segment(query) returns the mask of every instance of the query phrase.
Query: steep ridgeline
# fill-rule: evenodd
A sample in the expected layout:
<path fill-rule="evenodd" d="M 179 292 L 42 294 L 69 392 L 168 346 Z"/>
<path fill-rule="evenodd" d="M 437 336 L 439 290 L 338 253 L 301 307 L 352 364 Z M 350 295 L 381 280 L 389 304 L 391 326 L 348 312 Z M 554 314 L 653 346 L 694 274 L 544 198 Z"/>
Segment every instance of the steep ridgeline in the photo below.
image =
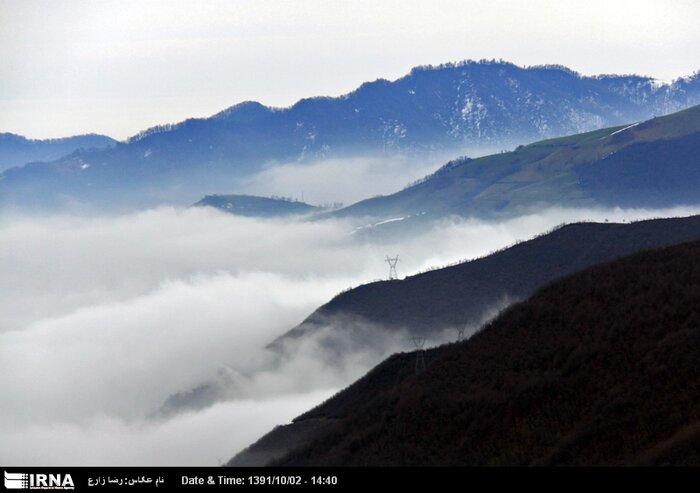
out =
<path fill-rule="evenodd" d="M 420 182 L 394 194 L 366 200 L 335 212 L 338 217 L 356 216 L 382 219 L 420 215 L 442 216 L 452 214 L 467 216 L 515 215 L 534 211 L 549 206 L 586 207 L 594 206 L 659 207 L 700 203 L 700 105 L 683 111 L 642 122 L 518 146 L 516 150 L 475 159 L 460 159 L 453 161 Z"/>
<path fill-rule="evenodd" d="M 260 171 L 264 163 L 306 161 L 319 158 L 371 153 L 430 152 L 459 155 L 467 149 L 501 147 L 651 118 L 700 103 L 700 75 L 679 79 L 670 84 L 659 84 L 651 78 L 635 76 L 586 77 L 560 66 L 522 68 L 506 62 L 471 62 L 418 68 L 396 81 L 379 80 L 361 85 L 357 90 L 337 98 L 323 97 L 304 99 L 286 109 L 269 108 L 254 102 L 241 103 L 211 117 L 151 128 L 105 152 L 86 151 L 59 161 L 9 172 L 0 179 L 0 202 L 60 204 L 63 199 L 103 205 L 132 207 L 165 202 L 189 203 L 214 190 L 234 190 L 238 179 Z"/>
<path fill-rule="evenodd" d="M 296 340 L 312 334 L 326 334 L 332 342 L 331 332 L 322 329 L 329 327 L 336 331 L 350 330 L 363 324 L 375 326 L 387 331 L 408 330 L 411 334 L 427 337 L 428 341 L 440 341 L 441 330 L 448 329 L 450 338 L 456 338 L 458 326 L 466 328 L 468 334 L 478 328 L 484 320 L 509 303 L 526 298 L 544 285 L 560 277 L 599 263 L 642 250 L 667 246 L 700 238 L 700 215 L 690 217 L 641 221 L 627 224 L 613 223 L 577 223 L 564 226 L 546 234 L 479 259 L 397 280 L 373 282 L 344 292 L 319 308 L 299 325 L 275 341 L 273 347 L 293 346 Z"/>
<path fill-rule="evenodd" d="M 196 207 L 212 207 L 231 214 L 249 217 L 279 217 L 297 215 L 305 215 L 313 213 L 320 210 L 320 208 L 306 203 L 288 199 L 262 197 L 249 195 L 209 195 L 193 205 Z"/>
<path fill-rule="evenodd" d="M 466 327 L 466 336 L 470 336 L 483 320 L 494 313 L 492 307 L 501 308 L 507 303 L 526 298 L 548 283 L 573 272 L 635 252 L 700 239 L 700 215 L 686 218 L 662 219 L 625 224 L 578 223 L 565 226 L 552 232 L 480 259 L 399 280 L 371 283 L 341 294 L 317 310 L 301 324 L 270 345 L 277 350 L 292 350 L 309 336 L 327 340 L 331 350 L 338 339 L 333 331 L 353 331 L 365 325 L 373 330 L 400 331 L 407 330 L 412 334 L 426 337 L 429 346 L 444 337 L 446 328 L 452 340 L 457 339 L 457 326 Z M 282 457 L 300 444 L 309 442 L 321 432 L 333 426 L 345 411 L 332 409 L 355 405 L 355 389 L 364 389 L 362 381 L 375 390 L 393 388 L 399 377 L 414 371 L 415 355 L 398 355 L 390 358 L 349 389 L 335 397 L 324 413 L 317 413 L 276 428 L 228 462 L 231 466 L 262 465 Z M 355 351 L 363 344 L 372 344 L 373 339 L 370 330 L 364 330 L 357 336 Z M 428 364 L 443 349 L 425 351 Z M 346 345 L 348 337 L 340 338 Z"/>
<path fill-rule="evenodd" d="M 700 241 L 649 251 L 597 266 L 550 284 L 532 297 L 508 309 L 469 340 L 425 351 L 426 370 L 415 374 L 416 354 L 396 354 L 336 396 L 296 419 L 293 425 L 306 428 L 293 450 L 271 463 L 283 466 L 318 465 L 422 465 L 700 465 L 700 366 Z M 315 434 L 308 432 L 313 423 L 323 423 Z M 272 433 L 264 439 L 269 443 L 275 438 Z"/>
<path fill-rule="evenodd" d="M 93 134 L 54 139 L 37 140 L 33 139 L 28 139 L 22 136 L 8 133 L 0 133 L 0 171 L 32 162 L 54 160 L 68 155 L 80 149 L 103 149 L 116 144 L 116 141 L 106 136 Z"/>

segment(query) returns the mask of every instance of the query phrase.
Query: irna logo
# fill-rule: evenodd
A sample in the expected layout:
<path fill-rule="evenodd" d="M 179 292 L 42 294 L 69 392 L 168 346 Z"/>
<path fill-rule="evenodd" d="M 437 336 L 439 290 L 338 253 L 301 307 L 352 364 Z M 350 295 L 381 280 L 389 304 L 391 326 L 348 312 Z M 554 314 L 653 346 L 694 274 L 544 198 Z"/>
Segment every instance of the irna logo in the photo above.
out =
<path fill-rule="evenodd" d="M 73 490 L 75 486 L 70 474 L 45 474 L 23 473 L 11 473 L 4 471 L 4 485 L 6 489 L 68 489 Z"/>

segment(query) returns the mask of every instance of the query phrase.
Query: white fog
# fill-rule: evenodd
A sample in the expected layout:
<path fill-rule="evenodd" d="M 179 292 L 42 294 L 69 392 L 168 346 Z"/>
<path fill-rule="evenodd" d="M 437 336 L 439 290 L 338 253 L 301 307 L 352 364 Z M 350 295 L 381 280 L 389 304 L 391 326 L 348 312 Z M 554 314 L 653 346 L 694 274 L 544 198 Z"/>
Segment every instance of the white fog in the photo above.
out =
<path fill-rule="evenodd" d="M 240 218 L 204 208 L 163 208 L 117 217 L 0 215 L 0 396 L 0 462 L 7 464 L 216 464 L 229 458 L 277 424 L 286 423 L 366 372 L 378 355 L 349 355 L 344 365 L 327 369 L 310 348 L 275 372 L 264 366 L 266 344 L 290 329 L 342 289 L 387 276 L 386 255 L 400 255 L 399 276 L 485 254 L 567 222 L 582 219 L 623 221 L 650 217 L 688 215 L 700 209 L 650 211 L 550 209 L 539 214 L 490 223 L 477 220 L 450 220 L 413 239 L 375 243 L 352 237 L 353 224 L 338 221 L 308 222 Z M 241 379 L 236 391 L 211 406 L 159 419 L 151 419 L 167 398 L 223 376 Z"/>

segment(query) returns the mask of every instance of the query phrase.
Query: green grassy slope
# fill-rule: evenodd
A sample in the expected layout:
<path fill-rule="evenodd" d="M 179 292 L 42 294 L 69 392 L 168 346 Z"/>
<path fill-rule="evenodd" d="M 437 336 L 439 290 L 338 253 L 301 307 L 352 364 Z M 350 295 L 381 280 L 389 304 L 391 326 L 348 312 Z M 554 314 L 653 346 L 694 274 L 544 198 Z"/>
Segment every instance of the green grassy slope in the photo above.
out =
<path fill-rule="evenodd" d="M 513 214 L 533 211 L 540 207 L 556 205 L 583 207 L 598 205 L 620 205 L 642 207 L 697 203 L 692 194 L 700 188 L 700 155 L 696 152 L 700 144 L 700 105 L 680 112 L 635 124 L 609 128 L 520 146 L 516 150 L 475 159 L 465 159 L 452 162 L 422 182 L 394 194 L 365 200 L 334 213 L 338 216 L 394 217 L 421 213 L 487 216 L 500 213 Z M 625 189 L 625 197 L 618 198 L 619 189 Z M 648 158 L 640 161 L 640 153 Z"/>

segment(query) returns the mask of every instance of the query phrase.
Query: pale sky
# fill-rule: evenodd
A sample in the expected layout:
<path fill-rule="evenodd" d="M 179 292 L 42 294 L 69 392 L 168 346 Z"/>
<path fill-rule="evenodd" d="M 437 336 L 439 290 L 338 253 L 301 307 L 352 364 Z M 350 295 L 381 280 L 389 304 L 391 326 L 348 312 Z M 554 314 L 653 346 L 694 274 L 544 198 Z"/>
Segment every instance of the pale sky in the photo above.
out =
<path fill-rule="evenodd" d="M 14 132 L 38 139 L 90 132 L 104 133 L 120 139 L 152 125 L 180 121 L 188 117 L 208 116 L 240 101 L 255 100 L 274 106 L 288 106 L 304 96 L 344 94 L 368 79 L 401 77 L 413 66 L 471 59 L 500 58 L 522 65 L 561 63 L 585 74 L 636 73 L 668 80 L 700 70 L 700 0 L 538 0 L 516 1 L 492 0 L 373 0 L 367 1 L 293 0 L 0 0 L 0 132 Z"/>

